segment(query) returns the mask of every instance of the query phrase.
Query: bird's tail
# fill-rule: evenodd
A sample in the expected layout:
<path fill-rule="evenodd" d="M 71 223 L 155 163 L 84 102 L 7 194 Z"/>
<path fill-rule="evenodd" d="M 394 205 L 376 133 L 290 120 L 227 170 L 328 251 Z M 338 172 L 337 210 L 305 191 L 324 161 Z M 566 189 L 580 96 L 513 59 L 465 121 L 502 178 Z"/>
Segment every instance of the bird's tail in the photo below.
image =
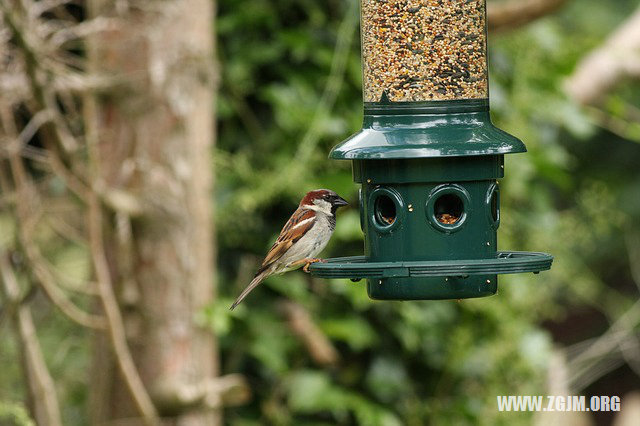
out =
<path fill-rule="evenodd" d="M 245 299 L 247 295 L 256 287 L 267 277 L 272 273 L 272 268 L 266 268 L 268 269 L 263 269 L 258 272 L 250 283 L 242 292 L 230 307 L 230 310 L 232 310 Z"/>

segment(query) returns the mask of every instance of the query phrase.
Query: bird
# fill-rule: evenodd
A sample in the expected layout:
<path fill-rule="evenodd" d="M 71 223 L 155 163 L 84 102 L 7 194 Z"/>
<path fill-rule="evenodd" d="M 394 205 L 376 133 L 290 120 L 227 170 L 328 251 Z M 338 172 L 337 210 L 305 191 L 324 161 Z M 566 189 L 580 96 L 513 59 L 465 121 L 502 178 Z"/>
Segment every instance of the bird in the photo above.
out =
<path fill-rule="evenodd" d="M 338 208 L 348 205 L 347 201 L 330 189 L 317 189 L 308 192 L 301 200 L 298 207 L 283 227 L 277 239 L 265 257 L 261 266 L 250 283 L 237 298 L 231 306 L 232 311 L 256 287 L 268 277 L 274 274 L 279 274 L 296 269 L 304 265 L 303 271 L 308 272 L 310 264 L 324 261 L 315 257 L 325 248 L 332 235 L 336 224 L 336 212 Z"/>

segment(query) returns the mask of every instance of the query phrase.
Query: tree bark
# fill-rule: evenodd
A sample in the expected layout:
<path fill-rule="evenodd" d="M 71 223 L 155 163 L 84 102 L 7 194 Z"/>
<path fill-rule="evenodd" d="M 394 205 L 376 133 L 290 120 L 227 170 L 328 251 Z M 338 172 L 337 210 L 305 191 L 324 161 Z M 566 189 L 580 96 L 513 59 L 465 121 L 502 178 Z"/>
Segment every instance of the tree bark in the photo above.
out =
<path fill-rule="evenodd" d="M 217 375 L 217 352 L 214 337 L 194 323 L 195 315 L 214 298 L 214 253 L 211 205 L 212 175 L 211 149 L 214 138 L 213 2 L 205 0 L 167 0 L 125 3 L 102 0 L 91 0 L 90 15 L 114 18 L 118 23 L 116 28 L 88 41 L 89 67 L 114 76 L 123 82 L 119 89 L 85 103 L 87 144 L 97 192 L 102 194 L 110 208 L 103 207 L 105 252 L 133 358 L 145 386 L 166 425 L 216 425 L 219 421 L 218 413 L 204 407 L 199 397 L 186 402 L 178 397 L 191 389 L 201 388 Z M 118 420 L 123 424 L 139 424 L 140 414 L 120 373 L 106 337 L 98 336 L 94 350 L 91 414 L 93 424 L 103 424 Z"/>

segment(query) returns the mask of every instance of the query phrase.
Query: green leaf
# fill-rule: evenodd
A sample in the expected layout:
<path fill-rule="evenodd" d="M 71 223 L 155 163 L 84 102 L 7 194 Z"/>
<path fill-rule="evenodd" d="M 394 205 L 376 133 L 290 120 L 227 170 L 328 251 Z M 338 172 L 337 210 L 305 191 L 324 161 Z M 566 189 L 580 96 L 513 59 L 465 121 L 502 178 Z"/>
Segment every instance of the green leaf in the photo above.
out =
<path fill-rule="evenodd" d="M 376 343 L 377 339 L 376 333 L 373 329 L 365 320 L 358 316 L 350 316 L 346 317 L 327 319 L 320 322 L 320 328 L 332 339 L 344 341 L 355 351 L 360 351 L 366 348 L 370 347 Z"/>

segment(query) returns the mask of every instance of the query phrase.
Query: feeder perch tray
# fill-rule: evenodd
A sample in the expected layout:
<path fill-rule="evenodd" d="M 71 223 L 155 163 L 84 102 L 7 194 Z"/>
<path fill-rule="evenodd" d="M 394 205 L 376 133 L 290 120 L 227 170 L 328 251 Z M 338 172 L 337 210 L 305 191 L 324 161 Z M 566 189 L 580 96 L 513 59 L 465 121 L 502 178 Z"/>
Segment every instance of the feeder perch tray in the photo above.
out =
<path fill-rule="evenodd" d="M 496 253 L 495 258 L 441 261 L 369 262 L 364 256 L 345 257 L 328 259 L 325 263 L 315 263 L 310 266 L 310 270 L 313 275 L 323 278 L 345 278 L 356 281 L 368 279 L 368 292 L 371 298 L 389 300 L 470 298 L 491 295 L 497 291 L 497 274 L 510 274 L 530 272 L 535 273 L 550 269 L 553 259 L 549 254 L 537 252 L 503 251 Z M 402 279 L 412 279 L 403 286 Z"/>

